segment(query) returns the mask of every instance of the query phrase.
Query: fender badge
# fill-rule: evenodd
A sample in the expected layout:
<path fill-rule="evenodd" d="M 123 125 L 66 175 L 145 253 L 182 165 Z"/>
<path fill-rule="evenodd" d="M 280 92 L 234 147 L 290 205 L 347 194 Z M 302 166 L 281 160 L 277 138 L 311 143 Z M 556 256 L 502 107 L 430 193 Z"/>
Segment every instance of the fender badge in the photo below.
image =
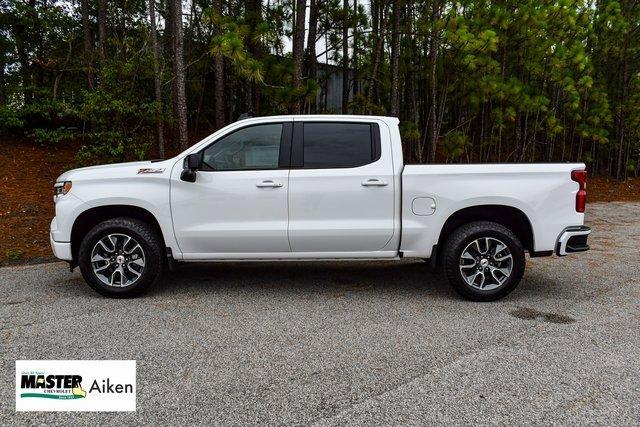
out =
<path fill-rule="evenodd" d="M 165 169 L 163 168 L 142 168 L 138 170 L 137 174 L 150 174 L 163 173 Z"/>

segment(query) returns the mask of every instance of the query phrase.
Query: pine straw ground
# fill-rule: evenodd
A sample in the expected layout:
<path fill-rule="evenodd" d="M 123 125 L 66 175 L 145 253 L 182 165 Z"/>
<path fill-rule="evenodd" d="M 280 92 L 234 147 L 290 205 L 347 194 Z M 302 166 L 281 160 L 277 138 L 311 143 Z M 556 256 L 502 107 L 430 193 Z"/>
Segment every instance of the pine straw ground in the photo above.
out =
<path fill-rule="evenodd" d="M 0 138 L 0 265 L 44 262 L 52 259 L 48 233 L 50 221 L 54 214 L 52 186 L 56 177 L 72 164 L 74 155 L 78 148 L 78 144 L 44 145 L 37 145 L 30 141 Z M 603 201 L 640 201 L 640 177 L 621 182 L 605 177 L 588 177 L 588 202 Z"/>

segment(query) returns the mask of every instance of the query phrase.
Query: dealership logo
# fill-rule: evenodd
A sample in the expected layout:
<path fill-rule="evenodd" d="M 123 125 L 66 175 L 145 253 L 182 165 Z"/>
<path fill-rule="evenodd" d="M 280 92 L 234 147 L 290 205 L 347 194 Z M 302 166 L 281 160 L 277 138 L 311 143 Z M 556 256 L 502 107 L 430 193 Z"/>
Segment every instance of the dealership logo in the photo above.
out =
<path fill-rule="evenodd" d="M 60 375 L 40 373 L 33 373 L 29 374 L 22 374 L 21 379 L 21 389 L 26 390 L 34 390 L 21 393 L 20 397 L 24 398 L 28 397 L 37 398 L 64 399 L 69 399 L 86 398 L 86 392 L 81 388 L 82 377 L 79 375 L 74 375 L 68 374 Z"/>
<path fill-rule="evenodd" d="M 136 392 L 135 388 L 136 372 L 136 361 L 16 361 L 16 410 L 23 411 L 135 411 Z"/>

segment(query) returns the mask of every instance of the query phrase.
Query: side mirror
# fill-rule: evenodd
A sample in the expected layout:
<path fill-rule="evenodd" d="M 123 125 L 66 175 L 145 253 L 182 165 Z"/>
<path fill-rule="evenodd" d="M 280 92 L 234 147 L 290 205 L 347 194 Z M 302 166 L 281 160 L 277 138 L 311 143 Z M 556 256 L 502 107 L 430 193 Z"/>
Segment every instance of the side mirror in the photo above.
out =
<path fill-rule="evenodd" d="M 196 171 L 202 168 L 202 153 L 195 153 L 193 154 L 189 154 L 186 159 L 187 159 L 186 164 L 186 169 L 190 170 L 195 172 Z"/>
<path fill-rule="evenodd" d="M 189 154 L 185 159 L 184 165 L 184 169 L 181 174 L 180 178 L 184 181 L 189 182 L 196 182 L 196 174 L 197 170 L 201 169 L 202 165 L 202 153 L 195 153 L 193 154 Z"/>

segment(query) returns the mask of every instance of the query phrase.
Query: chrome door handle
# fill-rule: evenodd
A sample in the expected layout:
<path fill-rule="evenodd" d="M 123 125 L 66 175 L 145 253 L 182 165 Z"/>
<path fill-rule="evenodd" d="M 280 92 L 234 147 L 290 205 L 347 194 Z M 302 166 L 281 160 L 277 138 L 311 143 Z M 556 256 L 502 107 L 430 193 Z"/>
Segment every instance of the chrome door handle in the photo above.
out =
<path fill-rule="evenodd" d="M 377 179 L 371 179 L 364 181 L 360 184 L 363 186 L 386 186 L 388 185 L 387 182 Z"/>
<path fill-rule="evenodd" d="M 265 181 L 258 182 L 255 187 L 262 188 L 279 188 L 283 186 L 283 184 L 275 182 L 271 180 L 263 180 Z"/>

